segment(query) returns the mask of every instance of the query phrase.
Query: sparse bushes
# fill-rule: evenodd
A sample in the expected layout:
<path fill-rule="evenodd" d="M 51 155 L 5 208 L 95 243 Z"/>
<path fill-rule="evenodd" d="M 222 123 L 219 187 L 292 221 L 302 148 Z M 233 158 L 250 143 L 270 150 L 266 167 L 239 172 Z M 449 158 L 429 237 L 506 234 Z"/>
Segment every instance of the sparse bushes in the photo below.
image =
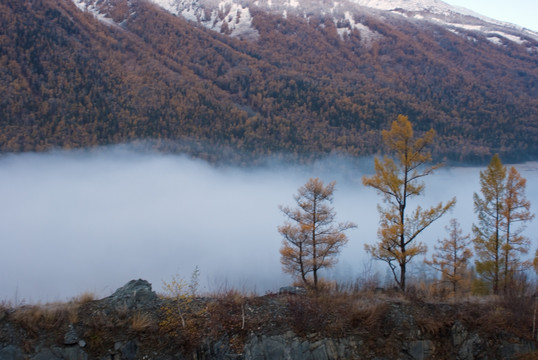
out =
<path fill-rule="evenodd" d="M 158 330 L 158 325 L 157 314 L 150 309 L 144 309 L 130 308 L 124 304 L 112 306 L 109 304 L 101 304 L 97 302 L 92 304 L 88 303 L 85 307 L 81 308 L 81 318 L 77 325 L 84 329 L 83 337 L 92 353 L 98 354 L 112 347 L 118 338 L 124 338 L 130 336 L 135 336 L 139 338 L 150 337 Z"/>
<path fill-rule="evenodd" d="M 163 286 L 165 293 L 162 298 L 163 302 L 160 308 L 161 319 L 159 325 L 160 333 L 169 336 L 176 338 L 183 349 L 190 351 L 199 346 L 204 335 L 205 309 L 204 305 L 196 302 L 196 297 L 198 289 L 200 272 L 197 266 L 193 272 L 189 283 L 185 281 L 182 277 L 178 275 L 174 276 L 170 282 L 163 282 Z"/>
<path fill-rule="evenodd" d="M 247 312 L 247 306 L 248 298 L 243 294 L 235 290 L 229 290 L 218 296 L 208 303 L 207 307 L 208 321 L 207 325 L 210 330 L 209 335 L 214 338 L 219 338 L 223 336 L 229 337 L 230 344 L 231 348 L 237 352 L 243 348 L 248 334 L 248 330 L 253 328 L 252 324 L 253 318 Z"/>

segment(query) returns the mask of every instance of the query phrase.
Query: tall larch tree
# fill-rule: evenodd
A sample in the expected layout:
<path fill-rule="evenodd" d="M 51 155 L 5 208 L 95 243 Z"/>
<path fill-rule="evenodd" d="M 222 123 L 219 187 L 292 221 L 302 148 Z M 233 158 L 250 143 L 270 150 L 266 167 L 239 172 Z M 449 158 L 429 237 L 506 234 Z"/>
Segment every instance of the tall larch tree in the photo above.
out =
<path fill-rule="evenodd" d="M 473 224 L 474 243 L 477 260 L 475 261 L 477 273 L 490 284 L 494 294 L 499 294 L 500 275 L 503 261 L 502 252 L 501 226 L 503 215 L 503 205 L 505 190 L 506 169 L 503 165 L 498 155 L 496 153 L 492 158 L 488 166 L 484 171 L 480 172 L 480 187 L 482 196 L 476 193 L 473 194 L 474 209 L 478 217 L 478 224 Z"/>
<path fill-rule="evenodd" d="M 319 273 L 320 269 L 332 267 L 337 261 L 337 256 L 343 247 L 348 241 L 345 231 L 357 226 L 351 222 L 335 223 L 336 213 L 331 205 L 335 186 L 335 181 L 325 185 L 319 178 L 310 178 L 307 183 L 298 189 L 298 194 L 294 196 L 298 208 L 280 207 L 281 211 L 289 218 L 284 225 L 278 227 L 278 231 L 283 237 L 282 246 L 280 250 L 282 263 L 284 271 L 300 278 L 305 285 L 314 289 L 318 289 Z M 312 274 L 312 279 L 307 275 Z"/>
<path fill-rule="evenodd" d="M 474 205 L 478 218 L 478 224 L 473 226 L 475 250 L 478 256 L 476 263 L 477 272 L 481 275 L 482 279 L 489 283 L 494 294 L 498 294 L 501 290 L 507 293 L 515 280 L 515 274 L 530 267 L 530 262 L 521 260 L 521 255 L 528 253 L 530 245 L 529 239 L 523 235 L 526 223 L 535 217 L 530 211 L 530 204 L 525 195 L 526 181 L 513 166 L 507 171 L 498 155 L 494 155 L 486 170 L 480 173 L 481 196 L 474 194 Z"/>
<path fill-rule="evenodd" d="M 453 296 L 457 295 L 461 290 L 469 273 L 467 266 L 470 258 L 472 257 L 472 253 L 468 246 L 470 245 L 470 235 L 464 235 L 457 219 L 451 219 L 449 225 L 445 228 L 450 236 L 439 242 L 439 246 L 435 247 L 436 252 L 432 255 L 432 260 L 424 260 L 429 265 L 441 272 L 441 281 L 450 283 Z"/>
<path fill-rule="evenodd" d="M 415 138 L 412 125 L 407 116 L 399 115 L 392 125 L 390 130 L 382 132 L 383 139 L 390 152 L 394 155 L 394 159 L 386 155 L 382 161 L 375 157 L 375 174 L 370 177 L 362 177 L 363 184 L 374 188 L 383 196 L 384 206 L 378 205 L 378 210 L 380 214 L 380 226 L 378 230 L 379 243 L 372 245 L 366 245 L 366 249 L 374 258 L 387 262 L 392 272 L 394 279 L 403 292 L 406 288 L 406 273 L 407 265 L 415 256 L 426 253 L 427 248 L 423 243 L 417 242 L 418 235 L 432 223 L 448 211 L 455 203 L 455 197 L 445 204 L 441 203 L 428 209 L 417 206 L 411 213 L 408 208 L 408 199 L 423 194 L 425 186 L 421 179 L 440 167 L 440 164 L 429 166 L 425 165 L 431 161 L 431 155 L 427 148 L 432 142 L 435 136 L 435 132 L 432 128 L 421 137 Z"/>
<path fill-rule="evenodd" d="M 530 202 L 526 197 L 525 193 L 526 187 L 526 179 L 522 177 L 515 167 L 511 166 L 509 170 L 505 186 L 505 192 L 503 201 L 501 214 L 502 216 L 501 227 L 503 238 L 503 242 L 501 250 L 503 258 L 503 290 L 506 294 L 512 286 L 515 279 L 514 275 L 530 267 L 530 262 L 521 260 L 521 255 L 528 253 L 530 245 L 530 240 L 522 234 L 527 222 L 532 220 L 535 216 L 530 211 Z"/>

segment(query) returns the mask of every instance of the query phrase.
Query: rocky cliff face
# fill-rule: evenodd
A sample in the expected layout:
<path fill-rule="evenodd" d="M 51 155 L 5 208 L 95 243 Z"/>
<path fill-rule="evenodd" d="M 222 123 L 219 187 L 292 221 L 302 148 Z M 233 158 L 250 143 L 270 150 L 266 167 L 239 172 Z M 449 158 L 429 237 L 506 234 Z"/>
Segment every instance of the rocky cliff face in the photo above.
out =
<path fill-rule="evenodd" d="M 498 303 L 491 307 L 485 304 L 430 304 L 402 299 L 358 299 L 356 295 L 330 295 L 323 298 L 306 295 L 268 295 L 256 298 L 247 298 L 233 292 L 217 298 L 192 298 L 187 302 L 176 302 L 158 297 L 145 280 L 133 280 L 109 297 L 100 300 L 80 301 L 58 305 L 26 306 L 15 308 L 0 307 L 0 360 L 80 360 L 99 359 L 106 360 L 129 359 L 314 359 L 318 360 L 341 359 L 462 359 L 497 359 L 536 358 L 536 343 L 522 335 L 526 329 L 519 334 L 509 331 L 514 327 L 509 321 L 502 325 L 501 319 L 519 321 Z M 183 306 L 182 318 L 186 321 L 184 326 L 170 327 L 175 315 L 165 311 Z"/>

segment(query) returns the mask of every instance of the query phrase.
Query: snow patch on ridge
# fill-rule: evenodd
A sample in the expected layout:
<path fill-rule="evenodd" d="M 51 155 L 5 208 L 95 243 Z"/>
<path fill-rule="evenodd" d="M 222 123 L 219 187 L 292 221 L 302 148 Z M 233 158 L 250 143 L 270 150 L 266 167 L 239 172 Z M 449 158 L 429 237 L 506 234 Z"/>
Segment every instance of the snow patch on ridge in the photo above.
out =
<path fill-rule="evenodd" d="M 493 37 L 489 37 L 487 38 L 488 40 L 489 41 L 495 44 L 500 46 L 503 45 L 503 41 L 498 37 L 494 36 Z"/>
<path fill-rule="evenodd" d="M 95 18 L 104 23 L 111 26 L 118 26 L 118 24 L 112 19 L 103 14 L 100 10 L 96 5 L 98 5 L 94 1 L 90 0 L 72 0 L 77 7 L 82 11 L 87 11 L 92 14 Z"/>
<path fill-rule="evenodd" d="M 324 0 L 314 1 L 284 0 L 151 0 L 152 2 L 169 12 L 210 29 L 230 36 L 244 39 L 255 40 L 259 37 L 259 33 L 252 23 L 251 6 L 287 18 L 294 15 L 304 17 L 309 23 L 312 17 L 330 15 L 336 26 L 338 34 L 344 40 L 355 30 L 359 32 L 364 46 L 368 46 L 382 36 L 356 20 L 357 15 L 378 16 L 387 20 L 393 15 L 403 16 L 411 21 L 436 23 L 451 31 L 460 29 L 463 36 L 470 36 L 464 31 L 479 32 L 496 44 L 509 41 L 535 48 L 530 39 L 538 41 L 538 33 L 515 25 L 491 19 L 464 8 L 450 5 L 440 0 Z M 72 0 L 81 10 L 88 11 L 101 21 L 110 25 L 118 25 L 102 11 L 110 5 L 109 0 Z"/>
<path fill-rule="evenodd" d="M 381 35 L 362 24 L 355 21 L 352 14 L 347 10 L 344 14 L 344 20 L 342 21 L 335 17 L 334 20 L 335 24 L 337 24 L 337 31 L 341 38 L 344 39 L 346 35 L 350 35 L 353 30 L 359 31 L 361 38 L 361 42 L 366 46 L 370 46 L 372 42 L 381 37 Z"/>
<path fill-rule="evenodd" d="M 450 5 L 440 0 L 351 0 L 356 4 L 374 9 L 386 11 L 418 20 L 433 21 L 445 26 L 452 27 L 459 27 L 464 29 L 483 32 L 486 35 L 493 33 L 492 28 L 496 28 L 501 27 L 513 31 L 521 33 L 538 41 L 538 33 L 529 30 L 517 25 L 496 20 L 477 13 L 463 7 L 455 6 Z M 512 41 L 521 44 L 525 42 L 521 37 L 504 32 L 500 36 Z M 461 19 L 465 17 L 468 23 L 456 23 L 453 19 Z M 484 25 L 474 25 L 478 22 Z"/>
<path fill-rule="evenodd" d="M 491 34 L 498 35 L 507 39 L 513 42 L 520 44 L 524 44 L 525 42 L 525 40 L 520 37 L 503 32 L 499 31 L 494 31 L 487 34 Z"/>
<path fill-rule="evenodd" d="M 218 2 L 211 1 L 203 2 L 196 0 L 151 0 L 156 4 L 173 14 L 184 18 L 190 21 L 198 23 L 209 29 L 235 37 L 254 39 L 258 38 L 259 34 L 257 30 L 252 26 L 252 18 L 249 8 L 238 3 L 232 0 L 226 0 Z"/>

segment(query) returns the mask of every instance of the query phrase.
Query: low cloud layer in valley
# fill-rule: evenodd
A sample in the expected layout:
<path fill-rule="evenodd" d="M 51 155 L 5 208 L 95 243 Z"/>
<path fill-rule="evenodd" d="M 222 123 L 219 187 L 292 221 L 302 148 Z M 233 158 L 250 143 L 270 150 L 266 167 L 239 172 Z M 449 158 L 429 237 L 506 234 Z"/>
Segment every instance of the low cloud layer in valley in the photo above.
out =
<path fill-rule="evenodd" d="M 359 228 L 348 232 L 350 241 L 342 253 L 337 268 L 328 276 L 352 278 L 363 272 L 370 258 L 364 253 L 364 243 L 375 243 L 378 218 L 376 205 L 380 200 L 375 191 L 364 187 L 360 180 L 363 172 L 349 161 L 333 158 L 306 167 L 274 163 L 254 168 L 215 167 L 203 162 L 180 156 L 134 152 L 121 146 L 89 152 L 57 152 L 46 154 L 4 155 L 0 160 L 0 240 L 2 247 L 0 269 L 0 301 L 21 302 L 65 300 L 88 291 L 104 297 L 131 279 L 143 278 L 153 283 L 154 289 L 160 292 L 162 282 L 177 273 L 188 278 L 196 265 L 200 268 L 203 291 L 215 291 L 231 286 L 264 293 L 290 283 L 291 279 L 281 271 L 278 251 L 282 241 L 276 227 L 286 220 L 277 205 L 294 205 L 293 196 L 309 177 L 319 177 L 325 181 L 337 180 L 334 205 L 338 220 L 356 222 Z M 444 227 L 452 216 L 458 218 L 465 232 L 469 232 L 475 217 L 472 210 L 472 193 L 479 190 L 478 175 L 480 168 L 443 168 L 426 179 L 426 195 L 418 201 L 430 204 L 457 196 L 456 209 L 425 232 L 422 239 L 432 249 L 436 239 L 445 237 Z M 528 163 L 517 167 L 528 181 L 527 194 L 535 214 L 538 204 L 538 164 Z M 526 231 L 536 248 L 538 228 L 536 219 Z M 384 263 L 375 266 L 385 276 Z"/>

